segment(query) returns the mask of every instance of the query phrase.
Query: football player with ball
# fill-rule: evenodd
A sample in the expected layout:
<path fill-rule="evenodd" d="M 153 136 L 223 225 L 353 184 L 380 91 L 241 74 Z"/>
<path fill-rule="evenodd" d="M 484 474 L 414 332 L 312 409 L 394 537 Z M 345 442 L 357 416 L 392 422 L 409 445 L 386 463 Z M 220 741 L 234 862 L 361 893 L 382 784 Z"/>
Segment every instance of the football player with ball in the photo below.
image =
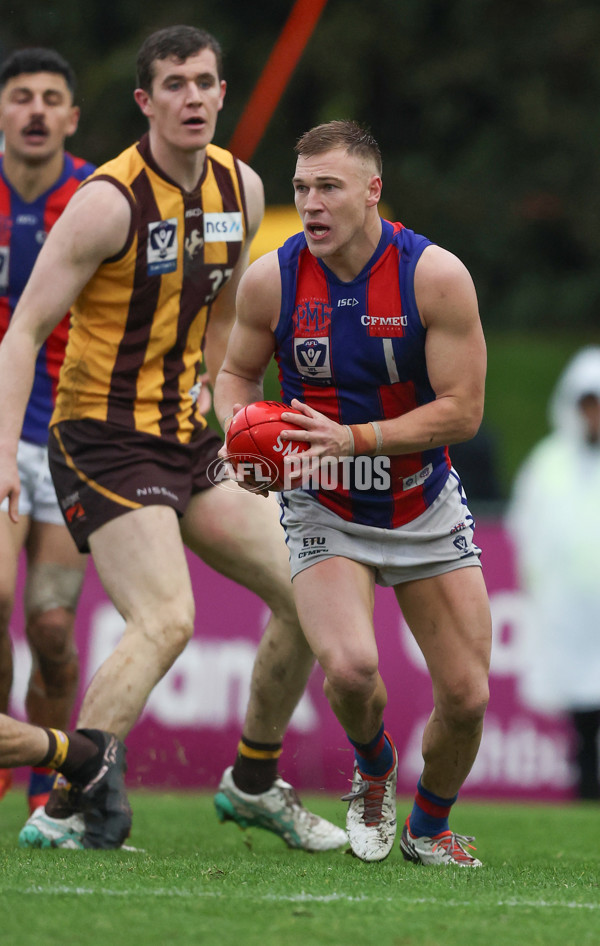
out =
<path fill-rule="evenodd" d="M 468 838 L 449 829 L 449 815 L 478 752 L 487 701 L 492 622 L 471 517 L 457 471 L 452 466 L 447 445 L 473 438 L 482 420 L 486 355 L 475 290 L 469 273 L 456 257 L 405 227 L 382 219 L 377 210 L 382 188 L 380 151 L 372 135 L 353 122 L 333 121 L 310 130 L 299 139 L 293 191 L 303 230 L 277 250 L 257 259 L 242 278 L 237 295 L 237 319 L 215 390 L 215 407 L 220 418 L 263 398 L 263 373 L 272 355 L 277 359 L 283 399 L 294 411 L 280 416 L 291 425 L 280 433 L 295 447 L 305 446 L 300 465 L 291 451 L 284 461 L 290 488 L 281 492 L 282 522 L 286 533 L 296 603 L 304 632 L 325 673 L 325 694 L 356 752 L 352 788 L 348 796 L 347 830 L 354 854 L 366 861 L 383 860 L 392 849 L 396 833 L 396 790 L 398 755 L 392 734 L 385 730 L 386 683 L 379 671 L 373 612 L 375 583 L 392 587 L 404 616 L 426 660 L 433 686 L 433 708 L 422 738 L 424 764 L 411 811 L 401 830 L 400 848 L 405 859 L 419 863 L 479 867 Z M 314 462 L 329 468 L 334 461 L 351 468 L 350 482 L 327 477 L 305 489 L 302 467 Z M 393 685 L 392 668 L 387 668 L 387 685 Z"/>

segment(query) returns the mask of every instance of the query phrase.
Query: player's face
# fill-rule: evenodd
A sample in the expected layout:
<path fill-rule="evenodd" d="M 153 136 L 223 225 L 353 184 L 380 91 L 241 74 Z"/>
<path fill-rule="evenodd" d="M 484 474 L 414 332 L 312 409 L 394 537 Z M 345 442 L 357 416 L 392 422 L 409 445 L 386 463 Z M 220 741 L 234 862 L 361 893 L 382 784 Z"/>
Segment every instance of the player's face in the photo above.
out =
<path fill-rule="evenodd" d="M 342 257 L 364 241 L 369 209 L 377 204 L 381 189 L 381 180 L 371 162 L 355 155 L 351 155 L 342 147 L 312 156 L 299 156 L 293 181 L 296 207 L 301 218 L 309 249 L 312 254 L 326 260 L 333 257 Z"/>
<path fill-rule="evenodd" d="M 218 77 L 216 57 L 213 51 L 207 48 L 191 56 L 182 63 L 173 58 L 155 61 L 151 95 L 140 89 L 136 90 L 136 101 L 149 121 L 154 133 L 168 146 L 187 151 L 196 151 L 206 147 L 214 137 L 218 114 L 222 107 L 227 84 Z"/>
<path fill-rule="evenodd" d="M 42 72 L 15 76 L 7 81 L 0 96 L 0 129 L 4 134 L 6 155 L 33 164 L 47 161 L 63 148 L 65 138 L 76 131 L 80 110 L 73 105 L 71 93 L 63 76 L 59 74 Z"/>

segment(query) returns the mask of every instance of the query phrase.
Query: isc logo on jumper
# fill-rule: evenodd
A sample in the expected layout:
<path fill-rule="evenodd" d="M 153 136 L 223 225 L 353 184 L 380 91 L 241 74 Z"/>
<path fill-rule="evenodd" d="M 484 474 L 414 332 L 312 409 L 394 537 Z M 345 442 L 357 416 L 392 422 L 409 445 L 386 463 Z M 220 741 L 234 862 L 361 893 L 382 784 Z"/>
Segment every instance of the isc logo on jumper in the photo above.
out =
<path fill-rule="evenodd" d="M 242 214 L 238 211 L 234 212 L 209 212 L 204 214 L 203 222 L 204 226 L 204 238 L 205 242 L 240 242 L 243 238 Z"/>
<path fill-rule="evenodd" d="M 149 223 L 148 228 L 147 255 L 147 267 L 148 275 L 158 275 L 175 271 L 177 267 L 178 246 L 177 231 L 177 218 L 168 218 L 170 219 Z"/>
<path fill-rule="evenodd" d="M 325 381 L 331 381 L 329 337 L 321 337 L 317 338 L 294 338 L 294 354 L 297 370 L 302 376 L 316 380 Z"/>

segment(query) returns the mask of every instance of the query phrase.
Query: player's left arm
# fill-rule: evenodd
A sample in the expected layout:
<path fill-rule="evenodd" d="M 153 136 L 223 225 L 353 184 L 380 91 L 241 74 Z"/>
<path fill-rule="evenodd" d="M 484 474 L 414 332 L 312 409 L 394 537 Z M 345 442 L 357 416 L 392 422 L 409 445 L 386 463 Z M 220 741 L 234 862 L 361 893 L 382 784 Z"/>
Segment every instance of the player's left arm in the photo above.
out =
<path fill-rule="evenodd" d="M 223 362 L 229 338 L 236 317 L 236 296 L 240 280 L 249 265 L 251 243 L 258 230 L 264 214 L 264 191 L 261 179 L 248 165 L 240 163 L 240 167 L 246 199 L 247 215 L 247 230 L 241 253 L 231 276 L 217 296 L 211 307 L 211 312 L 204 342 L 204 361 L 209 380 L 213 385 Z"/>
<path fill-rule="evenodd" d="M 469 440 L 477 433 L 483 416 L 486 367 L 486 347 L 479 314 L 476 292 L 471 276 L 462 262 L 452 254 L 438 246 L 428 246 L 416 266 L 414 283 L 417 306 L 426 331 L 425 352 L 429 378 L 436 399 L 397 418 L 380 422 L 385 454 L 405 454 Z"/>

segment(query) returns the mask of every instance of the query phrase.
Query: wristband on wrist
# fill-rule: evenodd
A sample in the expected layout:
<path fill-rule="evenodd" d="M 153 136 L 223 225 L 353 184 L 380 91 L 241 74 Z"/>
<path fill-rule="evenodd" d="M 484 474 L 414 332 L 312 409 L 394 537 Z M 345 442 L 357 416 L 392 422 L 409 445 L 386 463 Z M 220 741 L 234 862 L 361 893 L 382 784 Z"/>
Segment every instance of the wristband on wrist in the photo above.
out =
<path fill-rule="evenodd" d="M 370 421 L 371 425 L 375 432 L 376 438 L 375 455 L 379 455 L 381 452 L 383 444 L 383 435 L 379 423 L 376 421 Z"/>
<path fill-rule="evenodd" d="M 350 429 L 354 440 L 354 455 L 371 455 L 375 453 L 377 442 L 377 437 L 376 432 L 370 422 L 363 424 L 350 425 Z"/>
<path fill-rule="evenodd" d="M 355 454 L 355 443 L 352 429 L 350 425 L 344 425 L 349 437 L 349 455 L 352 456 Z"/>
<path fill-rule="evenodd" d="M 383 444 L 383 435 L 379 424 L 376 420 L 364 424 L 348 425 L 344 425 L 348 431 L 350 440 L 351 455 L 378 455 L 381 451 Z"/>

